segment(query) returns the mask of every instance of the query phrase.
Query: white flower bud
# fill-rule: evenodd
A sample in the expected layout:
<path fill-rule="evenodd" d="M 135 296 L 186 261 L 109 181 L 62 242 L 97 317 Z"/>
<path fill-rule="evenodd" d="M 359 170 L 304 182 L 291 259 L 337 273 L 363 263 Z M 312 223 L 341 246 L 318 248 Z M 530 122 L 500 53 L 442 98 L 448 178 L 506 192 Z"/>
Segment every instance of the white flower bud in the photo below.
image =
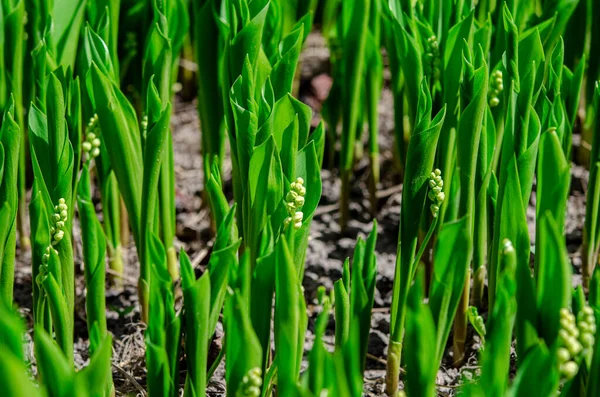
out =
<path fill-rule="evenodd" d="M 581 336 L 581 343 L 585 349 L 588 349 L 593 347 L 595 340 L 594 335 L 590 333 L 583 333 Z"/>
<path fill-rule="evenodd" d="M 562 347 L 558 349 L 557 353 L 558 359 L 561 364 L 569 360 L 571 357 L 570 353 L 566 348 Z"/>
<path fill-rule="evenodd" d="M 567 349 L 568 349 L 572 356 L 577 356 L 583 349 L 582 345 L 581 345 L 577 339 L 573 338 L 572 337 L 566 345 Z"/>
<path fill-rule="evenodd" d="M 291 202 L 295 201 L 295 200 L 298 196 L 298 195 L 294 190 L 290 190 L 287 195 L 286 197 L 286 201 Z"/>
<path fill-rule="evenodd" d="M 54 239 L 56 242 L 60 242 L 64 237 L 64 231 L 60 230 L 58 230 L 54 235 Z"/>
<path fill-rule="evenodd" d="M 573 361 L 569 361 L 561 365 L 560 369 L 562 374 L 568 379 L 572 379 L 577 373 L 579 369 L 579 366 Z"/>
<path fill-rule="evenodd" d="M 303 219 L 303 213 L 299 211 L 294 214 L 293 219 L 294 222 L 301 222 Z"/>

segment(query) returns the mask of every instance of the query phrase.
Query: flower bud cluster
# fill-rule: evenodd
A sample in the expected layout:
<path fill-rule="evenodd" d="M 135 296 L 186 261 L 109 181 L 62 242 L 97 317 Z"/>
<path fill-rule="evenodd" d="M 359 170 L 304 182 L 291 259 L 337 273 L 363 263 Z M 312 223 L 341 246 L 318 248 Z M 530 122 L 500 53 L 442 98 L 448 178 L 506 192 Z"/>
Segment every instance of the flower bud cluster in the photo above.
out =
<path fill-rule="evenodd" d="M 100 131 L 98 123 L 98 116 L 95 114 L 88 123 L 86 130 L 86 135 L 85 140 L 82 144 L 83 151 L 84 161 L 88 161 L 99 156 L 100 152 L 100 148 L 101 142 L 98 137 Z"/>
<path fill-rule="evenodd" d="M 561 309 L 560 314 L 560 321 L 559 340 L 560 346 L 557 352 L 561 375 L 568 380 L 572 379 L 577 373 L 579 369 L 578 363 L 584 354 L 588 351 L 593 348 L 595 339 L 596 325 L 593 311 L 590 306 L 585 306 L 578 314 L 577 318 L 566 308 Z"/>
<path fill-rule="evenodd" d="M 65 234 L 65 224 L 68 219 L 68 207 L 64 198 L 59 198 L 59 204 L 54 207 L 54 213 L 51 219 L 52 225 L 50 229 L 51 239 L 51 245 L 55 246 L 64 238 Z"/>
<path fill-rule="evenodd" d="M 438 81 L 440 76 L 440 56 L 439 45 L 437 37 L 434 35 L 427 39 L 426 45 L 425 62 L 431 77 L 433 81 Z"/>
<path fill-rule="evenodd" d="M 287 227 L 291 222 L 296 230 L 301 229 L 303 218 L 303 213 L 301 210 L 305 202 L 306 188 L 303 186 L 304 182 L 303 178 L 299 177 L 290 185 L 291 189 L 286 196 L 286 206 L 289 216 L 285 219 L 284 224 Z"/>
<path fill-rule="evenodd" d="M 141 128 L 142 136 L 145 137 L 147 136 L 148 123 L 149 123 L 148 115 L 146 114 L 145 113 L 142 117 L 140 124 Z"/>
<path fill-rule="evenodd" d="M 500 95 L 503 90 L 503 74 L 501 70 L 495 70 L 492 74 L 490 79 L 488 96 L 489 100 L 489 106 L 493 108 L 498 106 L 500 102 Z"/>
<path fill-rule="evenodd" d="M 238 390 L 238 397 L 258 397 L 261 395 L 262 377 L 262 372 L 260 368 L 256 367 L 250 370 L 243 378 L 239 389 Z"/>
<path fill-rule="evenodd" d="M 583 347 L 584 351 L 588 350 L 593 349 L 595 341 L 596 328 L 596 321 L 593 310 L 590 306 L 586 305 L 582 309 L 577 316 L 577 327 L 580 333 L 579 340 Z"/>
<path fill-rule="evenodd" d="M 436 169 L 430 174 L 429 183 L 429 188 L 428 197 L 432 202 L 430 209 L 432 214 L 434 218 L 438 215 L 440 207 L 445 199 L 445 195 L 443 191 L 443 181 L 440 169 Z"/>

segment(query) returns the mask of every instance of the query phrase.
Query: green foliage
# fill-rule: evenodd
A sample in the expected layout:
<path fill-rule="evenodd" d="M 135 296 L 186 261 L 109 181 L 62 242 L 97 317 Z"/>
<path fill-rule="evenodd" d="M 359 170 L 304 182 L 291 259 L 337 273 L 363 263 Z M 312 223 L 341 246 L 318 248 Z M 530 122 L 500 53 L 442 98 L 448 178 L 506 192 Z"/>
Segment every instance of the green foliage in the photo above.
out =
<path fill-rule="evenodd" d="M 373 217 L 380 203 L 379 102 L 383 90 L 389 90 L 394 102 L 395 163 L 402 186 L 387 355 L 386 394 L 398 397 L 401 367 L 405 364 L 404 389 L 410 396 L 436 396 L 436 379 L 452 335 L 452 364 L 461 365 L 471 326 L 479 336 L 478 371 L 458 392 L 465 396 L 599 396 L 600 347 L 599 190 L 600 149 L 598 41 L 598 9 L 593 0 L 506 1 L 326 0 L 319 9 L 317 0 L 2 0 L 0 6 L 0 337 L 0 382 L 9 396 L 115 396 L 111 373 L 111 338 L 106 316 L 106 263 L 122 277 L 130 227 L 139 261 L 138 295 L 145 329 L 146 387 L 151 396 L 206 396 L 209 382 L 224 359 L 228 396 L 362 396 L 378 282 L 376 237 L 390 226 L 376 223 L 366 240 L 359 238 L 331 291 L 319 288 L 316 305 L 302 287 L 312 222 L 321 201 L 323 162 L 340 164 L 330 175 L 340 177 L 339 232 L 347 232 L 354 166 L 363 157 L 363 140 L 369 148 L 368 194 Z M 177 87 L 193 87 L 191 53 L 195 59 L 204 187 L 202 202 L 210 212 L 216 234 L 205 256 L 180 252 L 178 269 L 176 230 L 175 157 L 171 124 Z M 314 27 L 319 28 L 330 48 L 332 88 L 321 112 L 324 123 L 314 124 L 313 110 L 296 97 L 305 88 L 300 76 L 303 46 Z M 566 242 L 573 161 L 590 167 L 582 245 L 582 285 L 573 289 L 575 268 Z M 24 327 L 12 308 L 16 253 L 31 264 L 33 349 L 24 350 Z M 76 302 L 75 267 L 82 263 L 90 357 L 89 366 L 76 369 L 74 346 Z M 29 242 L 24 210 L 29 186 Z M 36 371 L 30 371 L 29 350 L 34 351 Z M 305 344 L 312 332 L 313 346 L 305 355 Z"/>

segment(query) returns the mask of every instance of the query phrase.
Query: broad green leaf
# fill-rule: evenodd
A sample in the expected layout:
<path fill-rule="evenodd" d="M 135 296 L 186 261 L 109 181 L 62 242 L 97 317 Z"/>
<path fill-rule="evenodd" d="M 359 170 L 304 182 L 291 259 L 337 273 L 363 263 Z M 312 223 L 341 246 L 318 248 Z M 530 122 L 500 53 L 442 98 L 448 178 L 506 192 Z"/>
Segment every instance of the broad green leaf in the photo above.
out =
<path fill-rule="evenodd" d="M 438 361 L 431 358 L 437 356 L 436 324 L 429 305 L 423 302 L 425 293 L 424 288 L 425 279 L 424 269 L 420 268 L 417 274 L 415 282 L 411 289 L 408 301 L 408 310 L 406 327 L 405 356 L 407 369 L 406 390 L 411 396 L 432 397 L 436 395 L 435 388 L 435 381 L 439 365 Z"/>
<path fill-rule="evenodd" d="M 54 27 L 52 31 L 52 39 L 56 46 L 56 59 L 58 64 L 73 67 L 75 62 L 79 38 L 85 10 L 86 1 L 82 0 L 54 0 L 53 5 L 52 15 L 54 19 L 53 23 Z"/>
<path fill-rule="evenodd" d="M 34 333 L 35 337 L 34 341 L 35 353 L 39 374 L 44 383 L 50 397 L 65 397 L 75 395 L 76 391 L 75 386 L 75 373 L 72 367 L 68 362 L 60 348 L 47 332 L 37 326 Z"/>
<path fill-rule="evenodd" d="M 533 395 L 550 395 L 554 393 L 558 387 L 559 382 L 559 378 L 556 367 L 556 363 L 548 349 L 542 342 L 538 342 L 532 349 L 522 360 L 518 373 L 511 388 L 507 394 L 510 397 L 525 397 Z M 540 379 L 545 379 L 541 383 Z"/>
<path fill-rule="evenodd" d="M 226 377 L 228 392 L 233 394 L 237 393 L 240 388 L 243 377 L 247 375 L 249 371 L 255 368 L 262 368 L 262 360 L 263 354 L 260 343 L 253 329 L 246 306 L 238 292 L 233 292 L 228 298 L 226 302 L 224 314 L 225 341 L 226 357 L 227 357 L 225 378 Z"/>
<path fill-rule="evenodd" d="M 143 162 L 142 147 L 138 124 L 134 109 L 127 99 L 114 83 L 94 64 L 88 73 L 87 80 L 88 90 L 93 91 L 95 102 L 95 109 L 99 119 L 105 142 L 110 143 L 109 155 L 128 213 L 138 248 L 142 237 L 139 233 L 141 218 L 142 184 L 140 177 L 143 173 Z"/>
<path fill-rule="evenodd" d="M 75 386 L 77 391 L 77 395 L 83 395 L 91 397 L 104 397 L 114 393 L 114 387 L 112 383 L 112 367 L 111 363 L 112 349 L 112 337 L 109 335 L 105 335 L 99 345 L 96 351 L 92 354 L 90 362 L 84 369 L 75 374 Z"/>
<path fill-rule="evenodd" d="M 538 159 L 537 190 L 536 200 L 537 208 L 536 207 L 537 220 L 541 219 L 543 215 L 546 211 L 550 211 L 555 221 L 559 234 L 564 234 L 564 226 L 570 183 L 570 167 L 565 156 L 556 131 L 550 130 L 543 133 L 541 137 Z"/>
<path fill-rule="evenodd" d="M 97 218 L 95 208 L 91 200 L 90 178 L 87 164 L 82 171 L 78 194 L 78 205 L 82 239 L 84 267 L 87 293 L 86 298 L 86 310 L 89 335 L 94 325 L 98 327 L 98 331 L 103 339 L 107 334 L 105 295 L 105 274 L 106 240 L 100 223 Z M 90 342 L 90 349 L 93 356 L 99 346 L 94 345 Z"/>
<path fill-rule="evenodd" d="M 468 252 L 472 244 L 472 238 L 469 230 L 471 221 L 470 217 L 464 217 L 452 223 L 444 224 L 441 229 L 438 242 L 436 246 L 434 255 L 435 263 L 434 273 L 429 292 L 429 303 L 435 324 L 436 333 L 435 338 L 435 366 L 440 364 L 453 321 L 456 314 L 467 274 L 470 256 Z"/>
<path fill-rule="evenodd" d="M 198 397 L 205 396 L 206 388 L 207 359 L 210 340 L 213 330 L 209 327 L 211 287 L 210 272 L 206 272 L 197 281 L 189 258 L 183 249 L 180 254 L 181 262 L 182 289 L 184 297 L 185 313 L 185 347 L 188 364 L 185 393 Z"/>
<path fill-rule="evenodd" d="M 541 214 L 539 221 L 541 225 L 538 230 L 540 235 L 536 253 L 539 257 L 537 275 L 537 298 L 538 326 L 539 332 L 548 346 L 552 346 L 557 339 L 560 328 L 560 309 L 570 307 L 572 287 L 571 283 L 572 273 L 563 237 L 559 230 L 551 212 L 547 211 Z"/>
<path fill-rule="evenodd" d="M 279 45 L 279 54 L 277 54 L 277 60 L 274 64 L 270 76 L 272 82 L 275 95 L 275 100 L 279 100 L 282 97 L 289 94 L 292 90 L 298 61 L 302 47 L 304 35 L 304 27 L 300 26 L 299 28 L 293 31 L 286 37 L 282 41 Z"/>
<path fill-rule="evenodd" d="M 305 335 L 308 321 L 302 288 L 295 266 L 286 243 L 285 239 L 280 239 L 276 249 L 275 293 L 275 345 L 278 369 L 278 389 L 282 394 L 290 395 L 295 388 L 299 378 L 304 346 Z"/>
<path fill-rule="evenodd" d="M 407 298 L 408 290 L 414 270 L 412 265 L 416 250 L 420 222 L 425 206 L 428 179 L 433 169 L 437 143 L 446 113 L 445 107 L 432 119 L 432 102 L 426 83 L 422 83 L 421 92 L 417 115 L 417 122 L 409 144 L 406 166 L 405 181 L 406 181 L 402 196 L 401 220 L 394 286 L 394 297 L 392 301 L 391 326 L 395 341 L 399 341 L 403 332 L 404 312 L 404 306 Z"/>
<path fill-rule="evenodd" d="M 505 395 L 510 368 L 510 360 L 512 335 L 517 309 L 515 295 L 516 290 L 515 273 L 517 259 L 515 250 L 510 241 L 504 239 L 500 260 L 501 272 L 496 296 L 495 305 L 489 317 L 485 345 L 484 349 L 480 356 L 481 370 L 481 377 L 479 383 L 481 395 L 496 397 L 501 397 Z"/>

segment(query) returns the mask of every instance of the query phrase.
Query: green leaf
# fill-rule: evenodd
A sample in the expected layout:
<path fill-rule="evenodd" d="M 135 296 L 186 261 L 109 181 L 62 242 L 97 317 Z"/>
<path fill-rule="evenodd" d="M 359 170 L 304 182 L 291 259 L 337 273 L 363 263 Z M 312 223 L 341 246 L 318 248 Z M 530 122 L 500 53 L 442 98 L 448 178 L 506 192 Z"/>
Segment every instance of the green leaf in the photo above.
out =
<path fill-rule="evenodd" d="M 485 348 L 480 357 L 481 369 L 480 388 L 482 395 L 500 397 L 505 395 L 511 363 L 512 335 L 517 309 L 515 295 L 516 290 L 515 271 L 517 262 L 516 251 L 509 240 L 504 240 L 500 260 L 501 271 L 495 304 L 489 317 L 488 324 L 489 331 L 486 336 Z"/>
<path fill-rule="evenodd" d="M 472 12 L 468 17 L 464 19 L 458 24 L 452 27 L 448 33 L 448 37 L 444 46 L 443 63 L 444 98 L 449 110 L 448 119 L 448 124 L 445 128 L 446 131 L 456 126 L 458 121 L 459 109 L 458 95 L 460 90 L 460 83 L 462 59 L 462 47 L 464 42 L 471 43 L 473 35 L 473 22 L 474 16 Z"/>
<path fill-rule="evenodd" d="M 355 248 L 352 265 L 352 283 L 350 301 L 350 311 L 358 326 L 358 331 L 360 335 L 358 339 L 359 347 L 359 356 L 361 372 L 364 372 L 368 347 L 371 324 L 371 318 L 374 301 L 377 267 L 375 251 L 375 247 L 377 236 L 377 223 L 374 219 L 372 230 L 367 239 L 366 244 L 359 238 Z"/>
<path fill-rule="evenodd" d="M 197 280 L 187 254 L 182 250 L 180 256 L 182 284 L 185 312 L 185 347 L 188 364 L 185 392 L 190 395 L 200 397 L 205 395 L 208 351 L 211 337 L 214 331 L 209 325 L 209 321 L 211 306 L 211 283 L 209 270 Z"/>
<path fill-rule="evenodd" d="M 421 91 L 417 115 L 417 122 L 409 144 L 406 164 L 405 183 L 402 198 L 400 232 L 394 284 L 394 296 L 392 302 L 391 320 L 393 337 L 396 342 L 400 340 L 403 329 L 405 305 L 412 276 L 414 274 L 413 261 L 416 252 L 420 221 L 425 209 L 426 194 L 428 186 L 428 180 L 433 168 L 438 141 L 446 113 L 445 107 L 432 119 L 432 102 L 426 82 L 422 82 Z"/>
<path fill-rule="evenodd" d="M 541 225 L 538 230 L 540 235 L 536 253 L 539 257 L 537 284 L 537 300 L 539 332 L 548 346 L 552 346 L 557 339 L 560 328 L 560 308 L 570 308 L 572 288 L 571 282 L 572 274 L 571 267 L 563 238 L 551 213 L 548 211 L 541 214 L 539 221 Z"/>
<path fill-rule="evenodd" d="M 298 278 L 297 271 L 284 238 L 280 239 L 276 249 L 275 318 L 275 345 L 278 369 L 278 389 L 282 394 L 286 395 L 296 388 L 300 373 L 300 367 L 303 355 L 304 343 L 308 320 L 301 282 Z"/>
<path fill-rule="evenodd" d="M 134 235 L 136 239 L 136 246 L 140 247 L 141 237 L 139 233 L 141 218 L 142 181 L 139 175 L 143 175 L 143 160 L 142 147 L 137 119 L 133 107 L 114 83 L 94 64 L 90 69 L 87 76 L 88 90 L 93 92 L 95 103 L 95 108 L 103 134 L 104 141 L 111 145 L 107 149 L 127 210 Z"/>
<path fill-rule="evenodd" d="M 47 332 L 38 326 L 34 333 L 34 344 L 38 370 L 41 378 L 44 379 L 44 384 L 50 397 L 65 397 L 75 395 L 76 391 L 75 386 L 75 374 L 71 365 L 67 360 L 59 347 Z"/>
<path fill-rule="evenodd" d="M 84 52 L 86 60 L 87 68 L 91 68 L 93 63 L 100 69 L 102 73 L 114 82 L 118 82 L 118 77 L 114 68 L 108 46 L 96 32 L 95 33 L 89 25 L 85 27 L 84 34 Z"/>
<path fill-rule="evenodd" d="M 54 19 L 53 23 L 54 28 L 51 32 L 52 36 L 52 40 L 56 45 L 56 59 L 58 65 L 64 65 L 73 68 L 77 52 L 79 38 L 85 10 L 86 1 L 82 0 L 54 0 L 53 5 L 52 15 Z"/>
<path fill-rule="evenodd" d="M 298 61 L 302 47 L 304 36 L 304 26 L 302 26 L 290 32 L 282 41 L 279 45 L 279 52 L 277 55 L 277 60 L 274 64 L 270 76 L 271 81 L 274 83 L 273 88 L 275 95 L 275 100 L 278 100 L 284 96 L 288 95 L 292 90 Z"/>
<path fill-rule="evenodd" d="M 532 349 L 522 360 L 518 373 L 508 394 L 509 397 L 525 397 L 533 395 L 550 395 L 554 393 L 558 387 L 559 383 L 559 378 L 555 361 L 545 345 L 539 341 Z M 541 383 L 540 379 L 545 379 Z"/>
<path fill-rule="evenodd" d="M 262 368 L 262 360 L 263 354 L 260 343 L 252 327 L 249 315 L 246 306 L 237 290 L 231 294 L 226 302 L 224 314 L 225 325 L 225 345 L 227 361 L 225 374 L 228 388 L 228 393 L 236 394 L 240 388 L 243 377 L 253 368 Z"/>
<path fill-rule="evenodd" d="M 40 397 L 45 395 L 31 380 L 24 363 L 11 354 L 7 347 L 0 345 L 0 361 L 3 369 L 0 373 L 0 382 L 2 382 L 4 392 L 11 396 L 18 397 Z"/>
<path fill-rule="evenodd" d="M 335 332 L 335 342 L 336 350 L 340 350 L 346 344 L 349 337 L 350 329 L 350 320 L 351 316 L 350 307 L 350 301 L 348 291 L 344 284 L 344 279 L 339 279 L 334 283 L 335 319 L 336 323 Z M 348 268 L 348 260 L 345 261 L 344 267 Z"/>
<path fill-rule="evenodd" d="M 424 270 L 422 266 L 418 272 L 408 300 L 408 310 L 406 327 L 405 354 L 407 369 L 406 391 L 412 396 L 431 397 L 436 395 L 435 381 L 439 365 L 438 360 L 432 360 L 437 354 L 436 325 L 429 305 L 423 302 L 425 293 L 424 289 L 425 277 Z"/>
<path fill-rule="evenodd" d="M 78 395 L 86 395 L 90 397 L 104 397 L 114 392 L 114 387 L 112 383 L 112 367 L 111 363 L 112 349 L 112 337 L 106 334 L 101 341 L 97 349 L 92 355 L 89 365 L 75 374 L 75 384 Z"/>
<path fill-rule="evenodd" d="M 85 165 L 82 171 L 78 195 L 78 205 L 82 239 L 84 268 L 87 292 L 86 297 L 86 310 L 89 335 L 94 326 L 98 327 L 99 334 L 103 339 L 107 334 L 105 295 L 105 274 L 106 240 L 100 223 L 96 215 L 95 208 L 91 200 L 89 167 Z M 99 347 L 94 345 L 90 339 L 90 350 L 93 356 Z"/>
<path fill-rule="evenodd" d="M 436 344 L 435 365 L 440 365 L 454 317 L 456 313 L 465 283 L 469 261 L 469 247 L 472 247 L 472 237 L 470 230 L 471 217 L 464 217 L 454 222 L 444 224 L 440 231 L 439 240 L 436 246 L 434 255 L 435 263 L 434 274 L 429 293 L 429 303 L 436 328 Z"/>
<path fill-rule="evenodd" d="M 12 96 L 9 105 L 5 111 L 0 129 L 0 224 L 5 225 L 0 231 L 0 299 L 12 304 L 13 296 L 16 228 L 18 201 L 18 171 L 19 167 L 21 132 L 13 116 Z"/>
<path fill-rule="evenodd" d="M 158 232 L 158 225 L 153 224 L 154 216 L 157 210 L 157 204 L 158 200 L 157 189 L 159 185 L 159 178 L 164 152 L 168 150 L 167 143 L 171 111 L 171 107 L 170 103 L 165 104 L 164 111 L 156 88 L 151 78 L 148 93 L 147 105 L 148 117 L 148 131 L 146 137 L 144 148 L 143 180 L 141 196 L 142 202 L 141 215 L 147 220 L 139 224 L 139 229 L 141 245 L 140 260 L 140 278 L 147 281 L 150 276 L 147 260 L 148 253 L 146 249 L 150 234 Z"/>
<path fill-rule="evenodd" d="M 249 174 L 247 195 L 244 204 L 244 213 L 247 220 L 246 221 L 244 236 L 246 240 L 246 244 L 251 250 L 251 255 L 257 255 L 258 239 L 260 232 L 267 221 L 267 217 L 273 213 L 281 202 L 283 195 L 283 177 L 281 165 L 279 158 L 276 154 L 276 150 L 273 138 L 271 136 L 265 143 L 255 148 L 250 161 L 249 169 L 253 171 Z"/>
<path fill-rule="evenodd" d="M 536 211 L 537 217 L 539 220 L 546 211 L 550 211 L 557 224 L 558 231 L 561 235 L 564 234 L 564 227 L 570 183 L 570 166 L 566 158 L 557 134 L 555 130 L 550 130 L 543 133 L 541 137 L 538 159 L 537 191 L 536 200 Z M 536 246 L 541 246 L 536 243 Z"/>

